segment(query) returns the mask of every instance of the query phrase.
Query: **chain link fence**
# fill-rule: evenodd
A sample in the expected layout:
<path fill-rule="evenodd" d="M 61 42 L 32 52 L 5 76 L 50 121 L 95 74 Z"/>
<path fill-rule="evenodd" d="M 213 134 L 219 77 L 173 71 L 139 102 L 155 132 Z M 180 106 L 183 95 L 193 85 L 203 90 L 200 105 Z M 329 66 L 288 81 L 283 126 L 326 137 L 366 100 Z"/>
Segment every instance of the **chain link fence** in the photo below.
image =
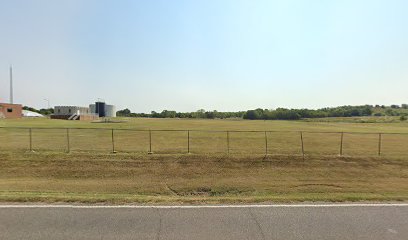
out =
<path fill-rule="evenodd" d="M 20 128 L 0 127 L 0 149 L 7 150 L 28 150 L 32 151 L 39 150 L 66 151 L 126 152 L 155 153 L 169 154 L 174 153 L 217 153 L 240 154 L 272 154 L 295 155 L 311 155 L 315 154 L 324 155 L 370 156 L 408 156 L 408 134 L 400 133 L 338 132 L 287 131 L 222 131 L 200 130 L 146 130 L 124 129 L 88 128 Z"/>

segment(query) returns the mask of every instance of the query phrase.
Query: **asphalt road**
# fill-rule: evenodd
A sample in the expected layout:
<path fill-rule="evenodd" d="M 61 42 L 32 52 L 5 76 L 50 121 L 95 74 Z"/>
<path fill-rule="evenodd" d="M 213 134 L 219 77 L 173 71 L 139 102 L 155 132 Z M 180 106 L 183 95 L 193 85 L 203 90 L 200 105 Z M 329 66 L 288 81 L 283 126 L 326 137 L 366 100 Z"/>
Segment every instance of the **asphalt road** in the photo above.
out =
<path fill-rule="evenodd" d="M 0 239 L 51 239 L 55 240 L 64 239 L 174 239 L 180 240 L 222 239 L 249 239 L 253 240 L 262 239 L 282 239 L 286 240 L 297 239 L 325 240 L 334 239 L 357 239 L 361 240 L 408 239 L 408 205 L 362 205 L 338 205 L 334 206 L 306 205 L 263 206 L 217 207 L 144 207 L 118 207 L 54 206 L 10 206 L 0 205 Z"/>

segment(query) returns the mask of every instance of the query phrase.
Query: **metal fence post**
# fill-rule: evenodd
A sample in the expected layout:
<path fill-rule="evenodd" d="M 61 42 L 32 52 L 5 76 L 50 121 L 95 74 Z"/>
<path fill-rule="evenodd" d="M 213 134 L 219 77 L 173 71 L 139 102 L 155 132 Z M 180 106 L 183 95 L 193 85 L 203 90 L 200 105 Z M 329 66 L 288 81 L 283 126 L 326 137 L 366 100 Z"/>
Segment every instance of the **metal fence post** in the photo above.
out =
<path fill-rule="evenodd" d="M 382 155 L 381 154 L 381 147 L 382 139 L 382 135 L 383 134 L 379 133 L 378 146 L 378 156 Z"/>
<path fill-rule="evenodd" d="M 111 129 L 111 133 L 112 145 L 112 153 L 116 153 L 115 149 L 114 134 L 114 129 Z"/>
<path fill-rule="evenodd" d="M 264 132 L 265 138 L 265 155 L 268 155 L 268 145 L 267 132 L 266 131 Z"/>
<path fill-rule="evenodd" d="M 305 157 L 304 147 L 303 136 L 302 130 L 300 133 L 301 144 L 302 152 L 303 161 Z"/>
<path fill-rule="evenodd" d="M 152 150 L 152 134 L 150 128 L 149 130 L 149 150 L 148 154 L 152 154 L 153 153 Z"/>
<path fill-rule="evenodd" d="M 66 129 L 67 144 L 67 151 L 69 154 L 70 150 L 70 139 L 69 132 L 69 128 Z"/>
<path fill-rule="evenodd" d="M 29 145 L 30 151 L 33 151 L 32 144 L 32 128 L 29 128 Z"/>
<path fill-rule="evenodd" d="M 190 153 L 190 130 L 187 130 L 187 143 L 188 153 Z"/>
<path fill-rule="evenodd" d="M 227 152 L 229 155 L 230 151 L 230 142 L 229 135 L 229 131 L 227 131 Z"/>
<path fill-rule="evenodd" d="M 340 149 L 340 156 L 344 155 L 343 154 L 343 131 L 341 134 Z"/>

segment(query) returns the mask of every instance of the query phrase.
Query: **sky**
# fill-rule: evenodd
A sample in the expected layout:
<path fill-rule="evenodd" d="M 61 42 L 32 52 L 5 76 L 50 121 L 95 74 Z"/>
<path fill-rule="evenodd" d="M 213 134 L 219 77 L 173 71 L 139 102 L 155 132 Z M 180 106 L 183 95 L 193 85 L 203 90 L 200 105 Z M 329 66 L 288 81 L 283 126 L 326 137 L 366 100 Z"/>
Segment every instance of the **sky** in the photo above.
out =
<path fill-rule="evenodd" d="M 388 0 L 312 0 L 245 0 L 150 0 L 0 0 L 0 103 L 9 100 L 9 66 L 13 65 L 14 87 L 14 102 L 38 108 L 46 108 L 48 98 L 51 105 L 74 105 L 85 106 L 101 98 L 119 109 L 128 108 L 134 112 L 144 112 L 168 110 L 185 111 L 207 110 L 234 111 L 262 108 L 273 109 L 278 107 L 297 108 L 316 108 L 345 105 L 380 104 L 386 105 L 408 103 L 408 1 Z"/>

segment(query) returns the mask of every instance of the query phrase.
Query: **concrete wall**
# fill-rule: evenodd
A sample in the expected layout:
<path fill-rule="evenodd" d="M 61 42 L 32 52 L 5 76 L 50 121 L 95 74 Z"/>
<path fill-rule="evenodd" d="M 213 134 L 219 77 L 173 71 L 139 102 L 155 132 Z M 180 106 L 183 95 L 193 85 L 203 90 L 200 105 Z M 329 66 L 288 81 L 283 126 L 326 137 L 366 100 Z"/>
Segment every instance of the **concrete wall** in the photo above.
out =
<path fill-rule="evenodd" d="M 12 104 L 4 103 L 0 103 L 0 118 L 21 118 L 22 116 L 22 105 L 18 104 Z"/>
<path fill-rule="evenodd" d="M 90 115 L 91 113 L 90 109 L 88 107 L 70 106 L 55 106 L 54 109 L 54 115 L 66 116 L 70 116 L 74 114 L 85 115 Z"/>
<path fill-rule="evenodd" d="M 94 104 L 90 104 L 89 107 L 91 113 L 96 113 L 96 105 Z"/>

